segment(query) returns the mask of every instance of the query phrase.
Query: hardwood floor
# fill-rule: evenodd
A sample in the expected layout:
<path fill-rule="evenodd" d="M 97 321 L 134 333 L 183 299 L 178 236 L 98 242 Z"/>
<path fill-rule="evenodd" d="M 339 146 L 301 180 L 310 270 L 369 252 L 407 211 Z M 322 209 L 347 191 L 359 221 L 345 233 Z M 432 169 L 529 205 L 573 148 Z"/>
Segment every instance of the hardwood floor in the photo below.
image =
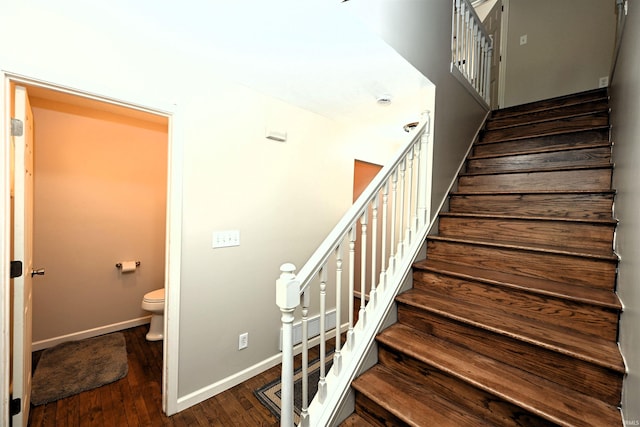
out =
<path fill-rule="evenodd" d="M 126 341 L 128 355 L 129 371 L 126 377 L 111 384 L 48 404 L 31 407 L 29 426 L 34 427 L 61 426 L 67 427 L 80 426 L 120 427 L 157 426 L 277 426 L 280 422 L 254 397 L 253 390 L 277 378 L 281 374 L 279 365 L 223 393 L 172 416 L 168 417 L 162 412 L 161 387 L 162 353 L 162 342 L 148 342 L 145 338 L 148 326 L 141 326 L 123 331 Z M 36 352 L 33 357 L 35 365 L 39 359 L 41 352 Z"/>

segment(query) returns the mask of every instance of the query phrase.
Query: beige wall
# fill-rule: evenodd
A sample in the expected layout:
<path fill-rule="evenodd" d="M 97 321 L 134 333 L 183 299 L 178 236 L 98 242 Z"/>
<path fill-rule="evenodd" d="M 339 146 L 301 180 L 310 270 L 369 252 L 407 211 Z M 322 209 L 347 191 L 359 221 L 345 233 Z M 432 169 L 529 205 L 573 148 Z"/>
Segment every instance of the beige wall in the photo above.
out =
<path fill-rule="evenodd" d="M 275 283 L 281 263 L 289 261 L 301 266 L 351 203 L 354 158 L 382 162 L 397 147 L 382 140 L 359 140 L 353 145 L 344 135 L 358 133 L 326 118 L 258 93 L 218 76 L 215 58 L 204 59 L 199 46 L 181 39 L 179 28 L 139 31 L 139 24 L 147 19 L 148 9 L 139 15 L 125 2 L 102 4 L 67 0 L 59 2 L 10 2 L 0 15 L 0 39 L 8 40 L 21 33 L 21 44 L 3 43 L 0 48 L 0 68 L 18 74 L 170 112 L 174 116 L 173 142 L 181 155 L 171 160 L 177 169 L 183 168 L 182 180 L 173 195 L 181 204 L 181 276 L 171 284 L 180 289 L 179 336 L 178 369 L 178 405 L 189 405 L 232 382 L 237 375 L 269 360 L 277 360 L 281 316 L 275 304 Z M 240 247 L 211 249 L 213 230 L 240 229 Z M 273 142 L 264 138 L 267 126 L 288 132 L 287 143 Z M 238 352 L 238 333 L 249 332 L 249 348 Z M 469 118 L 470 111 L 460 110 L 462 120 Z M 32 31 L 25 31 L 22 22 L 28 22 Z M 260 73 L 259 62 L 254 71 Z M 470 144 L 466 134 L 464 144 Z"/>
<path fill-rule="evenodd" d="M 611 107 L 612 139 L 614 143 L 613 157 L 615 164 L 613 185 L 617 192 L 615 206 L 615 213 L 619 221 L 616 238 L 616 248 L 620 258 L 618 281 L 618 294 L 624 305 L 624 311 L 622 315 L 619 341 L 629 372 L 624 384 L 623 399 L 623 413 L 627 425 L 638 425 L 640 421 L 640 344 L 640 282 L 640 218 L 638 214 L 640 210 L 639 172 L 640 156 L 640 123 L 637 118 L 640 107 L 640 88 L 638 76 L 640 69 L 640 53 L 637 48 L 640 38 L 640 9 L 637 3 L 630 2 L 629 13 L 627 19 L 620 54 L 611 88 Z"/>
<path fill-rule="evenodd" d="M 46 268 L 46 275 L 34 279 L 33 336 L 36 349 L 56 343 L 54 339 L 149 316 L 140 307 L 143 295 L 151 290 L 163 287 L 167 164 L 167 125 L 145 122 L 101 111 L 36 98 L 32 98 L 35 128 L 34 266 Z M 114 264 L 127 260 L 139 260 L 142 264 L 135 273 L 121 274 Z"/>
<path fill-rule="evenodd" d="M 609 76 L 614 43 L 615 29 L 615 2 L 607 0 L 509 0 L 508 31 L 506 46 L 505 101 L 505 107 L 596 88 L 600 77 Z M 527 44 L 520 46 L 520 36 L 527 34 Z"/>

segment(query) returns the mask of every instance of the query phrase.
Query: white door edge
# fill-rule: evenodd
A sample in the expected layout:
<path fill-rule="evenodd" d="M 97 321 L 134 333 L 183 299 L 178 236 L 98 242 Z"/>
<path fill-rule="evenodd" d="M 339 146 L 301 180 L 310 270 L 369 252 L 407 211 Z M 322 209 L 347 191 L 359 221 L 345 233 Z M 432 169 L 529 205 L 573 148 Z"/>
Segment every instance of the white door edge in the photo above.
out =
<path fill-rule="evenodd" d="M 502 0 L 503 9 L 501 19 L 501 43 L 500 50 L 501 60 L 499 66 L 498 98 L 498 101 L 500 108 L 505 108 L 505 94 L 506 82 L 507 66 L 506 68 L 507 60 L 507 48 L 508 32 L 509 0 Z"/>

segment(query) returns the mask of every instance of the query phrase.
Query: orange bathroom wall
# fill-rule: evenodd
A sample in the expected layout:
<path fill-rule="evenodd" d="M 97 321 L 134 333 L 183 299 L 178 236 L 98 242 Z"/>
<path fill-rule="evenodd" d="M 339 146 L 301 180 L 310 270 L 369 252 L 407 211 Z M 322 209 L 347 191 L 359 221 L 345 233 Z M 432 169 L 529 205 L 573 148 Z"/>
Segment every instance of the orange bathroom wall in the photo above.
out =
<path fill-rule="evenodd" d="M 35 348 L 44 348 L 66 336 L 99 334 L 103 329 L 123 327 L 148 316 L 140 307 L 143 294 L 164 285 L 165 225 L 167 174 L 167 121 L 147 121 L 80 104 L 74 105 L 45 99 L 33 98 L 35 133 L 34 265 L 47 271 L 34 279 L 33 335 Z M 117 262 L 136 259 L 142 263 L 135 272 L 124 274 L 115 267 Z"/>

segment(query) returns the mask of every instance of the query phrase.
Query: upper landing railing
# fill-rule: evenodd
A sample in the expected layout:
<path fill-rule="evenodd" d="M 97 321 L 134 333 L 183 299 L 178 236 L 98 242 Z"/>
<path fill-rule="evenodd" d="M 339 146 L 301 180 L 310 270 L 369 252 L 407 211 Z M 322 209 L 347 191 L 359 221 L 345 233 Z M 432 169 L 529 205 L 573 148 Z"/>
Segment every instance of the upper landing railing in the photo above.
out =
<path fill-rule="evenodd" d="M 470 85 L 469 90 L 477 97 L 482 100 L 489 106 L 491 105 L 491 68 L 493 49 L 493 40 L 484 27 L 478 16 L 468 0 L 453 0 L 452 35 L 452 55 L 451 72 L 463 83 Z"/>
<path fill-rule="evenodd" d="M 399 152 L 392 163 L 382 169 L 298 273 L 292 264 L 284 264 L 281 268 L 282 274 L 276 282 L 276 300 L 282 314 L 282 369 L 281 426 L 303 425 L 326 426 L 335 419 L 337 410 L 378 330 L 387 316 L 395 296 L 402 285 L 414 260 L 425 240 L 430 220 L 432 161 L 432 147 L 430 127 L 430 115 L 425 113 L 410 143 Z M 320 364 L 317 392 L 312 402 L 308 402 L 309 349 L 311 344 L 319 344 Z M 299 415 L 294 412 L 294 354 L 297 350 L 302 352 L 302 375 L 301 406 Z M 325 368 L 328 357 L 325 344 L 329 338 L 341 335 L 335 331 L 347 333 L 344 345 L 336 338 L 330 371 Z M 310 317 L 310 311 L 318 314 Z M 354 306 L 357 298 L 359 307 Z"/>

